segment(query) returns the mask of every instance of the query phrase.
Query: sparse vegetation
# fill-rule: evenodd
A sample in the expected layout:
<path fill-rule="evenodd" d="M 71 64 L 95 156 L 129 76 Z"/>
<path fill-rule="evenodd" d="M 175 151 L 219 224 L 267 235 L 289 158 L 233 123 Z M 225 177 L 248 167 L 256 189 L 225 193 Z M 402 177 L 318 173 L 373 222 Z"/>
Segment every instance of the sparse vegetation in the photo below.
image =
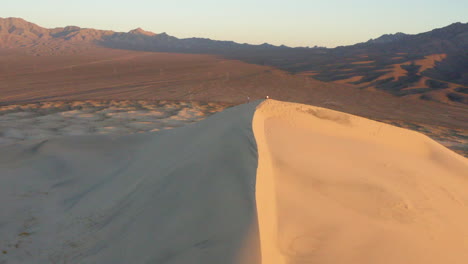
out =
<path fill-rule="evenodd" d="M 447 83 L 438 81 L 437 80 L 429 79 L 425 82 L 427 86 L 428 85 L 429 88 L 436 89 L 442 89 L 447 88 L 449 87 Z"/>
<path fill-rule="evenodd" d="M 385 72 L 367 72 L 359 81 L 355 82 L 354 83 L 354 84 L 358 84 L 368 82 L 374 81 L 376 79 L 385 74 Z"/>
<path fill-rule="evenodd" d="M 468 88 L 463 87 L 459 87 L 454 89 L 456 90 L 454 91 L 466 94 L 468 94 Z"/>
<path fill-rule="evenodd" d="M 424 94 L 419 97 L 420 99 L 429 101 L 433 100 L 432 96 L 431 96 L 428 94 Z"/>
<path fill-rule="evenodd" d="M 400 96 L 404 96 L 414 94 L 419 94 L 427 92 L 430 89 L 424 88 L 411 88 L 413 89 L 401 90 L 395 91 L 394 94 Z"/>
<path fill-rule="evenodd" d="M 468 103 L 468 98 L 460 94 L 451 92 L 452 93 L 447 93 L 447 98 L 452 101 L 457 102 L 464 103 Z"/>

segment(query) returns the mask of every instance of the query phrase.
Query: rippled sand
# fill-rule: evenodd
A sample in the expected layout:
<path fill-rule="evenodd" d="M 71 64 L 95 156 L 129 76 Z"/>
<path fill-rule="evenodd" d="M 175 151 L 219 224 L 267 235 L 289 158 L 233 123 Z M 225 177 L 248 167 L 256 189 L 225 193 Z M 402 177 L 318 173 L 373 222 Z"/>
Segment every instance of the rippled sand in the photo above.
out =
<path fill-rule="evenodd" d="M 126 134 L 144 132 L 151 132 L 178 127 L 201 120 L 212 114 L 223 110 L 230 105 L 217 103 L 159 101 L 155 102 L 141 101 L 81 101 L 77 102 L 52 102 L 18 105 L 0 106 L 0 146 L 30 139 L 42 139 L 60 136 L 71 135 L 104 134 Z"/>

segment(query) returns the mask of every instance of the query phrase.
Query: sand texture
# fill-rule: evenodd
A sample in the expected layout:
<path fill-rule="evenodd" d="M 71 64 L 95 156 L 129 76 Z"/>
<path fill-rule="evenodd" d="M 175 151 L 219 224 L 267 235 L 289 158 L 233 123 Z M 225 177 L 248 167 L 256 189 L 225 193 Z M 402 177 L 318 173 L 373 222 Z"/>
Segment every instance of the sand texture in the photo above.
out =
<path fill-rule="evenodd" d="M 0 149 L 0 263 L 123 263 L 258 263 L 258 236 L 256 232 L 257 223 L 255 205 L 255 176 L 257 165 L 257 153 L 251 125 L 256 103 L 236 108 L 232 108 L 197 123 L 171 130 L 122 136 L 116 135 L 73 136 L 44 140 L 29 141 Z"/>
<path fill-rule="evenodd" d="M 199 122 L 170 130 L 126 135 L 83 135 L 44 139 L 29 140 L 0 148 L 0 264 L 30 263 L 123 263 L 217 264 L 221 263 L 250 264 L 415 264 L 465 264 L 468 256 L 468 163 L 466 159 L 420 133 L 340 112 L 312 106 L 269 100 L 265 100 L 226 109 Z"/>
<path fill-rule="evenodd" d="M 180 127 L 203 119 L 217 112 L 224 110 L 229 105 L 218 103 L 186 102 L 170 101 L 72 101 L 70 102 L 47 102 L 19 105 L 0 106 L 0 146 L 12 144 L 32 139 L 49 139 L 62 136 L 77 135 L 91 135 L 95 134 L 124 135 L 134 133 L 152 132 Z"/>
<path fill-rule="evenodd" d="M 77 135 L 91 135 L 96 134 L 121 135 L 135 133 L 152 132 L 180 127 L 195 122 L 199 121 L 232 105 L 227 103 L 186 101 L 161 101 L 107 100 L 103 101 L 88 100 L 84 101 L 58 101 L 0 106 L 0 147 L 32 139 L 48 139 L 62 136 Z M 401 120 L 383 120 L 378 121 L 421 132 L 454 151 L 468 158 L 468 129 L 437 126 Z"/>
<path fill-rule="evenodd" d="M 256 111 L 253 126 L 258 147 L 259 157 L 256 193 L 263 263 L 274 264 L 293 263 L 348 264 L 352 263 L 363 264 L 466 263 L 468 256 L 468 160 L 421 134 L 347 114 L 317 107 L 268 100 Z"/>

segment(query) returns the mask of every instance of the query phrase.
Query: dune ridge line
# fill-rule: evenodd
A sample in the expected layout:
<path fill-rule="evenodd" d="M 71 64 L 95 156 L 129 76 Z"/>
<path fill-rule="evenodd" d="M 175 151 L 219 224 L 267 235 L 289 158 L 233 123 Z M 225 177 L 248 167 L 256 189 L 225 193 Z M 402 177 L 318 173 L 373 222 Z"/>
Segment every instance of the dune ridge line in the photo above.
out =
<path fill-rule="evenodd" d="M 468 256 L 468 165 L 467 159 L 449 150 L 427 137 L 419 133 L 344 113 L 313 106 L 267 100 L 258 107 L 254 116 L 253 125 L 259 156 L 257 172 L 256 197 L 262 260 L 262 264 L 305 263 L 361 264 L 370 263 L 466 263 Z"/>

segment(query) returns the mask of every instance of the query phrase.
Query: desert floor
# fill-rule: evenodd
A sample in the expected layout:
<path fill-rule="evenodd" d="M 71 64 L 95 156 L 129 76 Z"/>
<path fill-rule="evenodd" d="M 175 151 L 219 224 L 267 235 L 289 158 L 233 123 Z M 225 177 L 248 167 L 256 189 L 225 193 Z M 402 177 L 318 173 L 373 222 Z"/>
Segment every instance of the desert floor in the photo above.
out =
<path fill-rule="evenodd" d="M 466 118 L 468 110 L 464 104 L 450 105 L 422 100 L 395 97 L 384 92 L 360 90 L 350 85 L 323 82 L 266 66 L 225 59 L 210 55 L 141 52 L 95 48 L 75 54 L 34 56 L 19 50 L 0 50 L 0 105 L 24 104 L 29 103 L 59 101 L 112 100 L 136 100 L 155 101 L 160 100 L 183 101 L 222 102 L 232 104 L 243 104 L 249 100 L 263 99 L 267 95 L 274 99 L 318 106 L 379 120 L 402 120 L 406 122 L 427 124 L 452 128 L 468 129 Z"/>

